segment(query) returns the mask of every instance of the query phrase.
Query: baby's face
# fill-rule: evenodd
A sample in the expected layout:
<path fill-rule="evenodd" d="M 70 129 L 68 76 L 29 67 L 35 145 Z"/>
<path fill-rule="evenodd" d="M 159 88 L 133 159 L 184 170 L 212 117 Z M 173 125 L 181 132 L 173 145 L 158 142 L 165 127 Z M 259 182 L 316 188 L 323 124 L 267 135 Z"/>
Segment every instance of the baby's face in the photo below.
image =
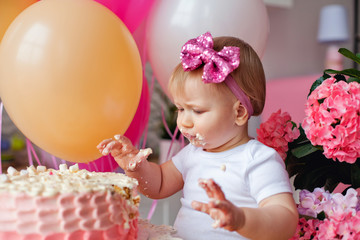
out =
<path fill-rule="evenodd" d="M 236 115 L 236 110 L 234 107 L 235 101 L 233 96 L 227 96 L 224 94 L 216 92 L 217 90 L 197 79 L 187 79 L 184 86 L 184 91 L 181 91 L 173 95 L 174 102 L 177 107 L 178 111 L 177 123 L 178 127 L 184 136 L 194 145 L 202 148 L 207 151 L 222 151 L 226 150 L 232 146 L 238 137 L 240 129 L 235 123 Z"/>

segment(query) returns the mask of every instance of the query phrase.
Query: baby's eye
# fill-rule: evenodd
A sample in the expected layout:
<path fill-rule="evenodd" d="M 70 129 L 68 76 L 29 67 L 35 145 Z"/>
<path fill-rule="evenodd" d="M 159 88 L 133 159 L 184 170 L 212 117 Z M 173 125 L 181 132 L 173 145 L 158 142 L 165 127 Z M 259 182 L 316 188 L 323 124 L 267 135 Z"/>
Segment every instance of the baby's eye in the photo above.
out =
<path fill-rule="evenodd" d="M 179 107 L 180 108 L 176 108 L 178 109 L 175 111 L 180 112 L 184 111 L 184 109 Z"/>
<path fill-rule="evenodd" d="M 197 114 L 200 114 L 204 112 L 204 111 L 197 109 L 193 109 L 193 112 Z"/>

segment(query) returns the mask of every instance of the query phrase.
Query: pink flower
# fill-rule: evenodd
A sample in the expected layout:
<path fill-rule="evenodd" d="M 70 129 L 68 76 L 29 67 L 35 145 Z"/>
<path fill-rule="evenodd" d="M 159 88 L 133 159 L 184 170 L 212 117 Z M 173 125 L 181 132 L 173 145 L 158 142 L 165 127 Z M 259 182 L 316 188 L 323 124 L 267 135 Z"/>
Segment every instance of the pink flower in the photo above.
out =
<path fill-rule="evenodd" d="M 332 195 L 331 200 L 332 202 L 331 207 L 326 206 L 324 210 L 328 216 L 332 216 L 336 214 L 342 214 L 350 212 L 353 214 L 357 213 L 356 212 L 356 208 L 358 201 L 357 192 L 355 189 L 352 188 L 348 189 L 345 196 L 340 193 L 336 193 Z"/>
<path fill-rule="evenodd" d="M 360 156 L 360 84 L 356 82 L 352 82 L 348 83 L 344 81 L 335 82 L 335 78 L 332 77 L 327 79 L 311 93 L 307 101 L 305 110 L 306 116 L 302 124 L 306 135 L 313 145 L 319 145 L 323 147 L 324 151 L 324 155 L 328 158 L 342 162 L 354 163 Z"/>
<path fill-rule="evenodd" d="M 338 214 L 338 216 L 329 218 L 330 219 L 325 219 L 322 223 L 318 225 L 319 231 L 318 229 L 317 238 L 320 239 L 339 239 L 356 240 L 360 239 L 360 212 L 353 214 L 350 212 L 346 213 Z"/>
<path fill-rule="evenodd" d="M 320 212 L 324 211 L 324 206 L 326 209 L 326 206 L 330 204 L 329 203 L 331 199 L 331 194 L 327 191 L 326 191 L 322 188 L 315 188 L 313 192 L 306 190 L 305 189 L 300 191 L 299 196 L 299 201 L 298 210 L 299 214 L 307 216 L 316 217 Z"/>
<path fill-rule="evenodd" d="M 328 218 L 336 214 L 341 214 L 350 212 L 352 213 L 356 213 L 356 209 L 359 202 L 358 198 L 358 194 L 356 190 L 352 188 L 349 188 L 346 193 L 345 196 L 340 193 L 330 193 L 322 188 L 315 188 L 313 192 L 311 192 L 305 189 L 300 191 L 299 195 L 299 199 L 298 212 L 302 215 L 313 217 L 317 217 L 317 213 L 318 214 L 323 211 Z"/>
<path fill-rule="evenodd" d="M 311 239 L 311 237 L 315 237 L 316 236 L 316 232 L 320 223 L 321 222 L 317 219 L 310 219 L 308 220 L 307 220 L 306 224 L 304 224 L 303 228 L 304 234 L 302 239 Z"/>
<path fill-rule="evenodd" d="M 286 153 L 288 150 L 288 143 L 294 140 L 299 137 L 300 133 L 297 127 L 293 127 L 290 116 L 287 112 L 281 113 L 280 108 L 278 111 L 273 113 L 266 122 L 262 123 L 257 130 L 258 140 L 266 145 L 275 149 L 280 155 L 284 160 L 286 157 Z"/>
<path fill-rule="evenodd" d="M 320 220 L 316 219 L 311 219 L 307 220 L 304 218 L 300 218 L 298 224 L 296 231 L 293 237 L 288 240 L 301 240 L 316 239 L 314 238 L 317 234 L 318 225 L 321 223 Z"/>
<path fill-rule="evenodd" d="M 312 192 L 307 190 L 303 190 L 300 192 L 298 210 L 300 214 L 316 218 L 318 213 L 323 212 L 325 213 L 325 219 L 321 221 L 317 219 L 311 219 L 307 220 L 304 218 L 300 218 L 295 235 L 290 239 L 317 239 L 321 240 L 326 239 L 337 239 L 360 240 L 360 212 L 357 212 L 357 208 L 359 203 L 357 190 L 350 188 L 346 192 L 345 196 L 339 193 L 330 193 L 322 188 L 317 188 Z"/>

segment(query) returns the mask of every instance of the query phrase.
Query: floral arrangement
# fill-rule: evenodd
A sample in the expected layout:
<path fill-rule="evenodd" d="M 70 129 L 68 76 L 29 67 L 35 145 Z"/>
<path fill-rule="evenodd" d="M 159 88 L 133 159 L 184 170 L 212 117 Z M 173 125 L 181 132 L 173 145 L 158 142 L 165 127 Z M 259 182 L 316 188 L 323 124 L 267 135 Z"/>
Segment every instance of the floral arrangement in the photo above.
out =
<path fill-rule="evenodd" d="M 285 160 L 287 155 L 288 149 L 288 143 L 298 138 L 300 134 L 299 130 L 296 126 L 296 124 L 291 121 L 291 116 L 287 112 L 281 113 L 280 109 L 276 112 L 271 114 L 270 118 L 265 122 L 261 124 L 259 129 L 257 129 L 257 136 L 258 140 L 266 145 L 271 147 L 275 149 L 279 153 L 281 157 Z"/>
<path fill-rule="evenodd" d="M 303 122 L 303 126 L 305 133 L 312 145 L 323 147 L 325 157 L 331 159 L 352 164 L 360 157 L 360 135 L 358 134 L 359 126 L 360 89 L 359 83 L 355 82 L 338 81 L 334 76 L 327 79 L 311 93 L 306 104 L 306 117 Z"/>
<path fill-rule="evenodd" d="M 346 196 L 340 193 L 331 194 L 322 188 L 316 188 L 313 193 L 307 190 L 302 190 L 300 193 L 300 202 L 298 206 L 298 211 L 301 216 L 295 234 L 290 240 L 303 239 L 314 239 L 318 240 L 331 239 L 360 239 L 360 222 L 359 199 L 355 190 L 351 188 L 347 190 Z"/>
<path fill-rule="evenodd" d="M 315 81 L 311 87 L 305 107 L 305 118 L 298 126 L 292 121 L 290 115 L 279 110 L 271 115 L 267 121 L 261 124 L 258 130 L 258 140 L 278 151 L 284 160 L 290 177 L 294 177 L 294 188 L 300 190 L 298 209 L 300 216 L 297 232 L 292 239 L 360 239 L 360 208 L 359 197 L 355 189 L 360 188 L 360 71 L 355 69 L 347 69 L 340 71 L 327 69 L 321 77 Z M 342 48 L 338 51 L 360 65 L 360 54 L 355 54 L 346 49 Z M 341 193 L 332 193 L 340 182 L 348 188 Z"/>

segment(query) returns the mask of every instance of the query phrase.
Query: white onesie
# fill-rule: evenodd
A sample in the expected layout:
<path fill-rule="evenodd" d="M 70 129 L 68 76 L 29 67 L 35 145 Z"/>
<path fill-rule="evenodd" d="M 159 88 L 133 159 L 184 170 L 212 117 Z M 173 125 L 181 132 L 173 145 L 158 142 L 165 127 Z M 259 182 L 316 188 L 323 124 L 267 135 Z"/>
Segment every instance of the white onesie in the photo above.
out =
<path fill-rule="evenodd" d="M 176 167 L 182 174 L 184 182 L 183 195 L 181 199 L 182 206 L 176 218 L 174 226 L 178 232 L 178 236 L 186 240 L 215 240 L 246 239 L 235 232 L 231 232 L 224 229 L 218 228 L 214 229 L 212 225 L 214 221 L 209 215 L 192 209 L 190 204 L 194 200 L 208 203 L 209 199 L 206 193 L 198 184 L 199 178 L 208 179 L 212 178 L 222 189 L 227 199 L 237 206 L 256 208 L 261 200 L 278 193 L 292 192 L 288 175 L 285 169 L 284 162 L 275 150 L 263 144 L 256 140 L 251 140 L 247 143 L 226 151 L 214 153 L 203 151 L 203 149 L 190 144 L 183 148 L 172 160 Z"/>

